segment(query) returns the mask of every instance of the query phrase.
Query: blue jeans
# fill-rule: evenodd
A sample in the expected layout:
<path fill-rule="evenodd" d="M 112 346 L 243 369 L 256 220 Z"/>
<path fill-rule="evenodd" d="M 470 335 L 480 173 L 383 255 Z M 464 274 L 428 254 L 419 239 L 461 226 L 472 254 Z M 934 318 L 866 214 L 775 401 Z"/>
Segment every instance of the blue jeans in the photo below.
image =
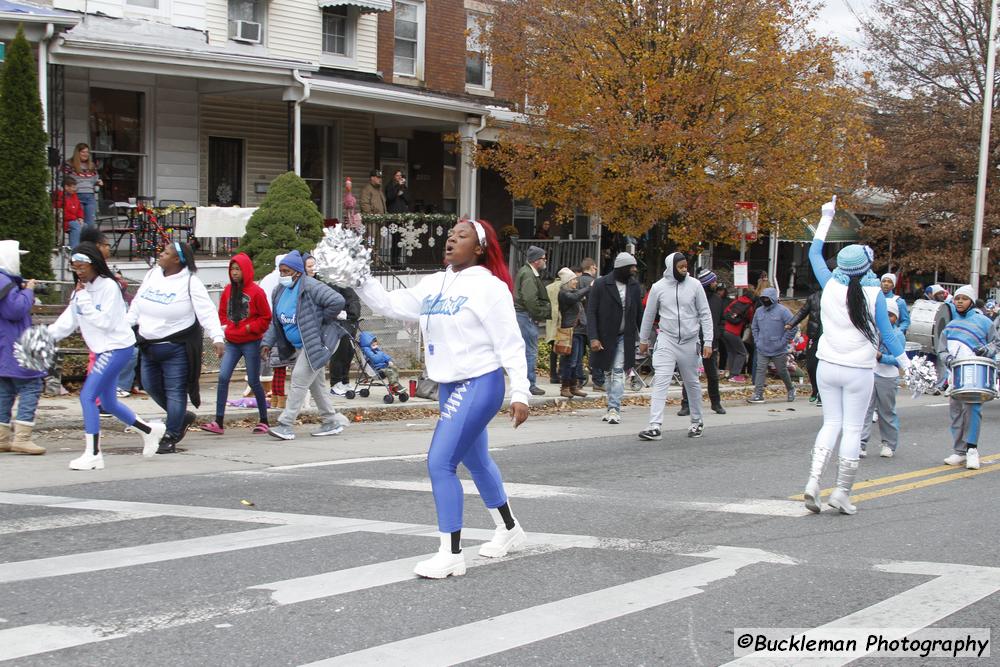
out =
<path fill-rule="evenodd" d="M 26 378 L 0 377 L 0 423 L 11 424 L 11 414 L 15 400 L 19 397 L 16 420 L 26 424 L 33 424 L 40 396 L 43 389 L 43 378 Z"/>
<path fill-rule="evenodd" d="M 260 380 L 260 350 L 261 342 L 258 340 L 245 343 L 235 343 L 226 341 L 224 354 L 220 366 L 217 391 L 216 416 L 217 423 L 222 427 L 222 420 L 224 416 L 230 382 L 236 365 L 241 358 L 245 359 L 247 381 L 255 396 L 259 413 L 259 422 L 268 423 L 266 395 Z"/>
<path fill-rule="evenodd" d="M 571 354 L 562 357 L 561 362 L 560 377 L 563 382 L 575 381 L 581 377 L 582 373 L 582 361 L 587 338 L 584 334 L 574 334 L 572 340 Z"/>
<path fill-rule="evenodd" d="M 84 226 L 84 221 L 80 219 L 69 221 L 68 225 L 69 229 L 67 233 L 67 243 L 70 248 L 74 248 L 79 244 L 80 240 L 81 232 Z"/>
<path fill-rule="evenodd" d="M 145 348 L 141 357 L 141 376 L 144 389 L 159 407 L 167 412 L 166 431 L 176 437 L 181 436 L 187 405 L 187 383 L 188 363 L 184 344 L 174 343 L 152 344 Z"/>
<path fill-rule="evenodd" d="M 131 391 L 135 380 L 135 371 L 138 359 L 138 347 L 133 347 L 127 361 L 121 370 L 117 378 L 117 388 L 126 391 Z"/>
<path fill-rule="evenodd" d="M 84 224 L 88 225 L 92 225 L 96 223 L 97 205 L 98 203 L 95 194 L 91 193 L 78 193 L 78 197 L 84 212 Z"/>
<path fill-rule="evenodd" d="M 110 413 L 128 426 L 135 424 L 136 416 L 132 410 L 118 400 L 116 394 L 116 383 L 122 368 L 132 357 L 135 348 L 122 348 L 116 350 L 108 351 L 98 354 L 81 390 L 80 399 L 84 422 L 85 433 L 93 435 L 100 432 L 100 417 L 97 403 L 99 399 L 101 408 Z"/>
<path fill-rule="evenodd" d="M 527 366 L 527 374 L 530 386 L 536 386 L 536 371 L 539 335 L 538 328 L 528 313 L 520 311 L 516 311 L 516 316 L 520 331 L 525 345 L 525 349 Z"/>
<path fill-rule="evenodd" d="M 616 346 L 610 376 L 610 386 L 607 387 L 608 403 L 608 409 L 621 410 L 621 403 L 624 393 L 624 336 L 619 334 Z"/>

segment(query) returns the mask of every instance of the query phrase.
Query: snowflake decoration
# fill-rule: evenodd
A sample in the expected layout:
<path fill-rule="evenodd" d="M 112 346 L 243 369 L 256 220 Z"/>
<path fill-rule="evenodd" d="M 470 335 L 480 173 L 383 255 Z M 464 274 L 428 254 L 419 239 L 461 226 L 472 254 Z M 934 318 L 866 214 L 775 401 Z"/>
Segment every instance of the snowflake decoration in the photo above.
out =
<path fill-rule="evenodd" d="M 435 244 L 435 239 L 433 236 L 428 239 L 428 247 L 434 248 Z"/>
<path fill-rule="evenodd" d="M 388 228 L 390 233 L 396 234 L 399 230 L 400 232 L 400 226 L 395 223 L 391 223 Z"/>
<path fill-rule="evenodd" d="M 442 236 L 444 232 L 444 228 L 441 225 L 437 226 L 435 232 L 437 236 Z"/>
<path fill-rule="evenodd" d="M 421 235 L 429 233 L 429 228 L 426 223 L 419 226 L 415 226 L 409 221 L 397 228 L 400 233 L 400 239 L 397 245 L 403 250 L 408 257 L 413 255 L 413 250 L 422 248 Z"/>

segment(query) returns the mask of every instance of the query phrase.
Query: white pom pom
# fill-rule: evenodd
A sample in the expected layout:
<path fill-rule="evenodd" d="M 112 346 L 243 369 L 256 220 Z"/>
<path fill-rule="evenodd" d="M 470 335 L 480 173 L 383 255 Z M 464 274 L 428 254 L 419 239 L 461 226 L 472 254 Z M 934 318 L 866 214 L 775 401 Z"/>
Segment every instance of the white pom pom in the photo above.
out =
<path fill-rule="evenodd" d="M 317 273 L 339 286 L 358 287 L 371 276 L 371 249 L 365 246 L 360 233 L 342 226 L 325 229 L 324 237 L 313 252 L 316 261 Z"/>
<path fill-rule="evenodd" d="M 15 359 L 23 368 L 34 371 L 47 371 L 54 366 L 56 359 L 56 349 L 55 342 L 47 327 L 42 325 L 36 325 L 25 330 L 13 346 L 13 354 Z"/>
<path fill-rule="evenodd" d="M 925 356 L 921 355 L 914 358 L 910 367 L 906 373 L 905 381 L 914 398 L 930 391 L 938 384 L 938 379 L 935 364 L 927 360 Z"/>

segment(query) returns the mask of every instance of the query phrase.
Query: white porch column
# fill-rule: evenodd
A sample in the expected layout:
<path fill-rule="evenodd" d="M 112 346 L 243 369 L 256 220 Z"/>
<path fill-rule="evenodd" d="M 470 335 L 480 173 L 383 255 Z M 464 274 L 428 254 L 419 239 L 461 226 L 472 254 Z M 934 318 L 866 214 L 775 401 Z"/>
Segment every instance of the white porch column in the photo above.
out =
<path fill-rule="evenodd" d="M 475 144 L 477 140 L 477 132 L 480 128 L 478 124 L 465 123 L 459 126 L 459 133 L 461 144 L 461 151 L 459 167 L 459 193 L 458 210 L 459 216 L 468 216 L 474 218 L 478 217 L 479 204 L 478 199 L 478 170 L 474 162 L 473 155 Z"/>

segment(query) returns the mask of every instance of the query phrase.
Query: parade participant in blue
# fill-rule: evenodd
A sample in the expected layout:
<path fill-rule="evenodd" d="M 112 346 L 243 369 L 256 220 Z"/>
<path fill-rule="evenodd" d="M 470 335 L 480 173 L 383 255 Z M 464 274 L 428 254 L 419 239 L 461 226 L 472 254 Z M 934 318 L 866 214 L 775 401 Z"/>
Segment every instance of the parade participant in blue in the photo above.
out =
<path fill-rule="evenodd" d="M 993 322 L 975 307 L 976 294 L 971 285 L 964 285 L 953 294 L 953 318 L 945 327 L 939 336 L 936 348 L 938 356 L 949 370 L 959 361 L 976 357 L 992 357 L 996 355 L 997 341 Z M 982 403 L 957 400 L 951 395 L 949 403 L 954 452 L 944 460 L 944 464 L 956 466 L 965 463 L 967 469 L 980 469 L 978 443 L 982 417 Z"/>
<path fill-rule="evenodd" d="M 118 284 L 97 246 L 90 243 L 82 243 L 72 250 L 71 266 L 78 279 L 75 290 L 67 307 L 48 331 L 56 341 L 66 338 L 79 328 L 85 343 L 96 356 L 96 360 L 85 381 L 80 394 L 86 444 L 84 453 L 68 465 L 73 470 L 104 469 L 103 453 L 100 448 L 100 412 L 97 401 L 104 410 L 141 433 L 143 444 L 143 455 L 149 457 L 155 454 L 166 429 L 164 423 L 144 421 L 117 399 L 117 381 L 120 371 L 131 359 L 136 338 L 126 319 L 125 303 Z"/>
<path fill-rule="evenodd" d="M 463 219 L 451 229 L 445 248 L 446 270 L 426 277 L 415 287 L 387 292 L 378 280 L 370 278 L 359 288 L 359 294 L 374 312 L 394 319 L 419 322 L 425 349 L 427 377 L 439 383 L 440 417 L 428 452 L 428 466 L 437 513 L 440 542 L 439 552 L 416 566 L 414 572 L 421 577 L 439 578 L 466 573 L 466 565 L 460 544 L 463 510 L 463 489 L 455 471 L 460 462 L 468 469 L 496 527 L 493 538 L 479 549 L 480 556 L 500 557 L 523 546 L 527 536 L 512 514 L 499 471 L 488 452 L 487 426 L 501 408 L 505 392 L 504 369 L 509 377 L 512 421 L 515 429 L 528 418 L 529 385 L 523 342 L 514 309 L 513 286 L 495 233 L 489 223 Z"/>
<path fill-rule="evenodd" d="M 650 290 L 640 329 L 639 355 L 647 354 L 655 318 L 659 318 L 652 361 L 655 372 L 653 391 L 650 403 L 649 427 L 638 434 L 641 440 L 660 440 L 663 413 L 669 387 L 676 367 L 680 372 L 686 392 L 690 399 L 689 407 L 691 424 L 688 431 L 688 437 L 701 437 L 703 433 L 701 402 L 702 393 L 699 378 L 699 358 L 707 359 L 712 355 L 714 335 L 714 323 L 704 288 L 699 281 L 688 276 L 688 262 L 683 253 L 675 252 L 665 257 L 665 268 L 662 278 L 653 284 Z"/>
<path fill-rule="evenodd" d="M 820 477 L 840 435 L 839 463 L 836 487 L 828 500 L 829 505 L 845 514 L 854 514 L 856 510 L 849 497 L 858 469 L 862 428 L 873 388 L 873 372 L 876 362 L 879 333 L 902 369 L 906 371 L 910 363 L 893 331 L 879 279 L 870 271 L 874 255 L 869 247 L 855 244 L 847 246 L 837 254 L 837 268 L 831 273 L 823 256 L 823 245 L 835 214 L 836 197 L 822 206 L 822 213 L 809 253 L 813 271 L 823 291 L 821 299 L 821 315 L 823 331 L 817 351 L 818 364 L 817 379 L 823 403 L 823 425 L 816 436 L 809 478 L 804 493 L 806 507 L 813 512 L 820 512 Z"/>
<path fill-rule="evenodd" d="M 897 276 L 892 273 L 886 273 L 881 276 L 881 289 L 887 301 L 890 300 L 896 303 L 899 313 L 897 324 L 897 328 L 905 335 L 910 325 L 910 318 L 906 301 L 900 296 L 895 295 L 894 291 L 897 283 Z"/>
<path fill-rule="evenodd" d="M 899 435 L 899 421 L 896 409 L 896 401 L 899 383 L 899 367 L 895 357 L 891 355 L 885 342 L 880 336 L 877 363 L 874 370 L 874 382 L 872 395 L 863 424 L 860 455 L 863 459 L 867 454 L 867 446 L 873 427 L 873 415 L 877 415 L 881 440 L 880 457 L 893 458 L 898 445 Z M 899 327 L 899 305 L 895 299 L 887 297 L 886 302 L 889 319 L 893 326 L 897 343 L 905 346 L 905 338 Z"/>

